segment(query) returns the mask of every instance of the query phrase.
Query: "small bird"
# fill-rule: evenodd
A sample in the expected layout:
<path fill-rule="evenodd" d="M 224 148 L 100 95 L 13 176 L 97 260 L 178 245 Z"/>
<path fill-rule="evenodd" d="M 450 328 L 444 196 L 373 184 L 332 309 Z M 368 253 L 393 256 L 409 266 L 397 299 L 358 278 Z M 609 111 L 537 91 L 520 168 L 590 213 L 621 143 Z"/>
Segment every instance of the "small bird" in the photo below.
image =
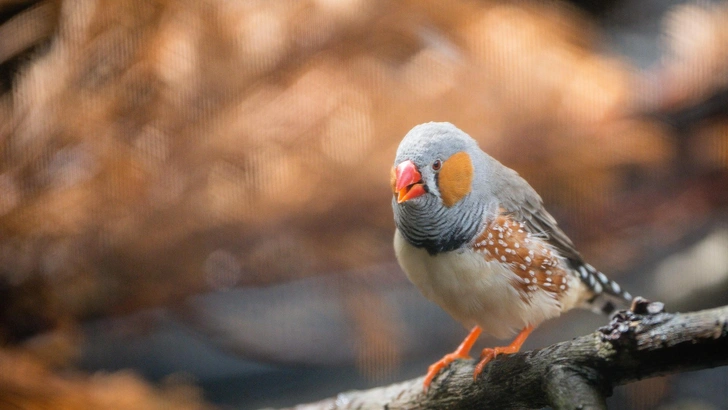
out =
<path fill-rule="evenodd" d="M 487 363 L 498 355 L 516 353 L 532 330 L 541 323 L 575 307 L 581 307 L 608 314 L 618 306 L 626 304 L 632 297 L 617 284 L 585 262 L 551 215 L 544 209 L 541 198 L 522 177 L 481 150 L 474 139 L 450 123 L 431 123 L 419 125 L 410 130 L 399 145 L 391 174 L 392 202 L 395 223 L 394 248 L 398 262 L 408 277 L 428 299 L 437 303 L 454 318 L 472 331 L 457 349 L 429 367 L 424 383 L 425 391 L 439 371 L 457 359 L 466 358 L 481 332 L 503 339 L 521 331 L 509 346 L 483 349 L 474 373 L 475 380 Z"/>

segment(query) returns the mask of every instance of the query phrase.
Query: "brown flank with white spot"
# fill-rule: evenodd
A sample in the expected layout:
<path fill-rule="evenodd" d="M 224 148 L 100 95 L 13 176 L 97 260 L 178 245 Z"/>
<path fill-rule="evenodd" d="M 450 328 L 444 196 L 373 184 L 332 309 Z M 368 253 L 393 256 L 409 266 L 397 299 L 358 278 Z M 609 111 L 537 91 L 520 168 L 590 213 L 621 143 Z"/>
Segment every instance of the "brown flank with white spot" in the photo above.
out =
<path fill-rule="evenodd" d="M 514 220 L 507 213 L 502 213 L 493 220 L 475 241 L 474 248 L 477 252 L 482 253 L 488 261 L 497 261 L 504 264 L 510 265 L 512 271 L 519 277 L 512 285 L 519 291 L 524 301 L 529 301 L 532 293 L 539 289 L 553 294 L 559 300 L 569 287 L 566 277 L 567 273 L 553 251 L 539 238 L 532 235 L 524 224 Z"/>

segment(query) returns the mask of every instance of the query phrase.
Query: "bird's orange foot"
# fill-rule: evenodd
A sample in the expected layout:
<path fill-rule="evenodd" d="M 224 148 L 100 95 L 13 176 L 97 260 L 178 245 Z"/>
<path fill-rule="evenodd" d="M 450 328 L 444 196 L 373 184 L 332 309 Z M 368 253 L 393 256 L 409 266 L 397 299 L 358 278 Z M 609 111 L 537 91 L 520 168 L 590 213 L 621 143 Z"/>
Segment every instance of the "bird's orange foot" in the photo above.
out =
<path fill-rule="evenodd" d="M 498 347 L 494 348 L 486 348 L 481 352 L 480 360 L 476 366 L 474 371 L 473 378 L 475 381 L 477 378 L 487 364 L 491 361 L 499 354 L 503 353 L 507 354 L 511 353 L 515 353 L 515 351 L 503 351 L 509 347 Z"/>
<path fill-rule="evenodd" d="M 481 332 L 481 328 L 479 326 L 475 326 L 457 349 L 452 353 L 446 355 L 437 362 L 428 367 L 428 371 L 425 377 L 423 385 L 425 393 L 426 393 L 435 376 L 444 368 L 451 364 L 455 360 L 460 359 L 469 358 L 469 352 L 477 339 Z"/>
<path fill-rule="evenodd" d="M 473 376 L 474 381 L 477 381 L 477 378 L 487 364 L 500 354 L 512 354 L 518 352 L 520 348 L 534 328 L 528 325 L 527 327 L 523 329 L 510 345 L 501 347 L 489 348 L 485 348 L 481 353 L 479 363 L 476 365 Z"/>
<path fill-rule="evenodd" d="M 442 359 L 429 366 L 428 371 L 425 377 L 424 382 L 424 390 L 426 393 L 432 381 L 435 377 L 440 371 L 448 366 L 454 361 L 458 359 L 469 359 L 470 357 L 466 354 L 459 354 L 456 352 L 445 355 Z"/>

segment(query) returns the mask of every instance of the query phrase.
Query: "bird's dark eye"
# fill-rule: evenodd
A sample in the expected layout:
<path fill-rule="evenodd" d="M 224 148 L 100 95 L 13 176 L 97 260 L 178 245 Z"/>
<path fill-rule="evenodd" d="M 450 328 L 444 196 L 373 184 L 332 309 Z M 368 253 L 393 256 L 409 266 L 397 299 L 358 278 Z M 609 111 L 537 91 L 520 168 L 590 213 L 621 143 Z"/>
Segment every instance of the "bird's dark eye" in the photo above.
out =
<path fill-rule="evenodd" d="M 442 161 L 438 159 L 434 161 L 431 166 L 432 170 L 437 171 L 439 171 L 440 170 L 442 165 Z"/>

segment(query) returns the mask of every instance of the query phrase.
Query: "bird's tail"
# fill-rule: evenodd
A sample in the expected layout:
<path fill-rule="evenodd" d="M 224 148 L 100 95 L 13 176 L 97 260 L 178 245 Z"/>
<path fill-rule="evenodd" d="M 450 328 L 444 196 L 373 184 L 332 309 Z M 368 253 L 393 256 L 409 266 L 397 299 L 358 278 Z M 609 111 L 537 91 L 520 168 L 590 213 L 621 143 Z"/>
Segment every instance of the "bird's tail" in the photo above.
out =
<path fill-rule="evenodd" d="M 623 290 L 619 284 L 612 280 L 589 264 L 585 264 L 578 266 L 575 270 L 583 283 L 592 291 L 593 295 L 587 302 L 588 307 L 598 313 L 609 314 L 621 307 L 626 307 L 632 299 L 632 295 L 628 292 Z"/>

